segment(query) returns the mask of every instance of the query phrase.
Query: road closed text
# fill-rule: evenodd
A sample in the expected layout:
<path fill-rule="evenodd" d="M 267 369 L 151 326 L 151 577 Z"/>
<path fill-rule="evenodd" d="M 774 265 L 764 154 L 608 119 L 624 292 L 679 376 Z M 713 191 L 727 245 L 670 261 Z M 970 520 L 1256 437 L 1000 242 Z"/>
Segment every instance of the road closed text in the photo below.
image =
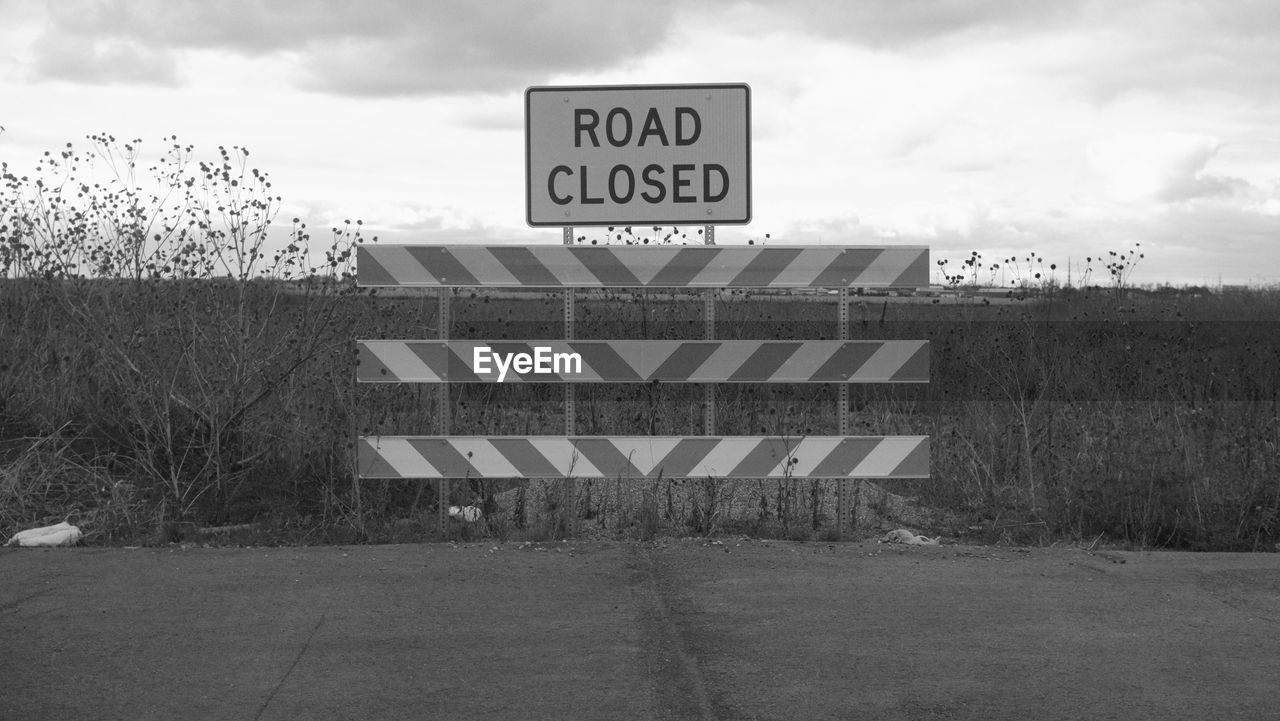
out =
<path fill-rule="evenodd" d="M 472 352 L 472 371 L 478 375 L 485 375 L 497 372 L 497 383 L 505 382 L 508 372 L 512 371 L 521 376 L 529 374 L 540 375 L 578 374 L 582 372 L 582 360 L 579 353 L 554 352 L 552 348 L 543 346 L 534 346 L 531 353 L 504 353 L 496 352 L 488 346 L 475 346 Z"/>
<path fill-rule="evenodd" d="M 641 169 L 625 163 L 615 164 L 603 173 L 583 163 L 575 167 L 562 164 L 552 168 L 547 179 L 547 194 L 556 205 L 583 204 L 603 204 L 606 197 L 615 204 L 628 204 L 638 197 L 643 202 L 654 205 L 670 201 L 676 203 L 717 203 L 729 194 L 731 182 L 727 169 L 720 163 L 702 163 L 645 164 Z M 602 148 L 602 139 L 610 147 L 687 147 L 697 143 L 701 134 L 702 120 L 695 108 L 678 106 L 665 113 L 657 107 L 648 107 L 642 122 L 637 122 L 628 109 L 620 107 L 610 109 L 603 118 L 597 110 L 577 107 L 574 112 L 574 147 Z"/>
<path fill-rule="evenodd" d="M 641 181 L 644 187 L 638 198 L 650 204 L 658 204 L 667 200 L 669 189 L 671 201 L 676 203 L 717 202 L 724 199 L 729 190 L 729 179 L 723 166 L 716 164 L 703 165 L 699 176 L 697 166 L 690 164 L 675 164 L 668 168 L 655 164 L 648 164 L 641 171 Z M 593 185 L 588 166 L 572 167 L 561 165 L 553 168 L 548 179 L 548 194 L 557 205 L 568 205 L 576 200 L 584 204 L 604 204 L 605 195 L 616 204 L 630 203 L 636 196 L 637 180 L 635 171 L 628 165 L 616 165 L 607 172 L 607 181 Z M 573 182 L 577 173 L 576 185 L 557 188 L 557 181 Z"/>
<path fill-rule="evenodd" d="M 637 86 L 629 88 L 531 88 L 528 97 L 528 217 L 531 225 L 662 223 L 745 223 L 750 217 L 748 100 L 746 86 Z"/>

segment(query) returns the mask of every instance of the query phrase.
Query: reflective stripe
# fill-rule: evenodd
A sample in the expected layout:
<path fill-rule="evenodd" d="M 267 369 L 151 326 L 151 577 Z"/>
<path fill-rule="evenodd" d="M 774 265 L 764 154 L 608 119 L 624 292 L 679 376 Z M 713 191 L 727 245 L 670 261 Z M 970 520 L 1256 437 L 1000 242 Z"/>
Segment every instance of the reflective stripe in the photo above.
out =
<path fill-rule="evenodd" d="M 362 286 L 579 287 L 758 287 L 762 288 L 927 286 L 929 248 L 918 246 L 663 246 L 465 245 L 362 245 L 357 247 L 357 282 Z"/>
<path fill-rule="evenodd" d="M 497 382 L 499 375 L 493 356 L 524 353 L 534 357 L 536 348 L 548 348 L 552 372 L 519 374 L 509 368 L 505 382 L 602 382 L 643 383 L 657 381 L 671 383 L 704 382 L 754 383 L 928 382 L 928 343 L 924 341 L 566 341 L 559 340 L 443 341 L 384 341 L 359 341 L 357 379 L 362 382 Z M 474 349 L 483 346 L 492 349 L 488 372 L 478 375 L 473 372 Z M 559 372 L 555 372 L 554 355 L 577 353 L 581 359 L 581 371 L 576 373 L 562 361 Z"/>
<path fill-rule="evenodd" d="M 906 478 L 928 476 L 928 438 L 923 436 L 821 437 L 595 437 L 504 436 L 500 437 L 440 436 L 435 437 L 377 436 L 359 439 L 360 466 L 362 478 L 569 478 L 696 478 L 715 477 L 738 478 Z"/>

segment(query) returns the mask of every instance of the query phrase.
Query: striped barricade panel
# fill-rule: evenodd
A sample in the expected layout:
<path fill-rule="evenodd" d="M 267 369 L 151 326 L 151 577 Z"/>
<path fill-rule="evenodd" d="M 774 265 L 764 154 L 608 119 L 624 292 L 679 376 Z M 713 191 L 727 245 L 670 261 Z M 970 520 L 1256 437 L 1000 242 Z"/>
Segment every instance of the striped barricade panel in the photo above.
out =
<path fill-rule="evenodd" d="M 551 382 L 556 383 L 639 382 L 700 383 L 927 383 L 929 374 L 929 342 L 916 340 L 873 341 L 562 341 L 499 341 L 359 340 L 357 379 L 361 382 Z"/>
<path fill-rule="evenodd" d="M 527 436 L 489 437 L 453 436 L 361 436 L 358 457 L 361 478 L 706 478 L 926 478 L 929 474 L 929 439 L 925 436 L 821 437 L 673 437 Z"/>
<path fill-rule="evenodd" d="M 492 287 L 624 287 L 713 288 L 736 287 L 771 288 L 908 287 L 928 285 L 929 251 L 926 246 L 705 246 L 423 245 L 362 245 L 357 247 L 357 282 L 363 286 Z"/>

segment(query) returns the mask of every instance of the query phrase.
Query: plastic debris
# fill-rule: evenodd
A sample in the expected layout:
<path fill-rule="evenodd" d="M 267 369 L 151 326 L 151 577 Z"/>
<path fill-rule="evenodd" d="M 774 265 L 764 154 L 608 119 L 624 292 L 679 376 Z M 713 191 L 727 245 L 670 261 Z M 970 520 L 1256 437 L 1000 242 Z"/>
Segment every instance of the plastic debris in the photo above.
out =
<path fill-rule="evenodd" d="M 481 508 L 474 506 L 450 506 L 448 512 L 450 517 L 464 522 L 471 523 L 481 520 L 482 514 Z"/>
<path fill-rule="evenodd" d="M 931 539 L 925 536 L 916 534 L 906 529 L 896 529 L 889 532 L 878 541 L 881 543 L 897 543 L 909 545 L 939 545 L 940 541 L 940 537 L 936 537 Z"/>
<path fill-rule="evenodd" d="M 84 535 L 79 528 L 64 521 L 58 524 L 21 531 L 10 538 L 6 544 L 7 546 L 36 547 L 69 546 L 74 544 Z"/>

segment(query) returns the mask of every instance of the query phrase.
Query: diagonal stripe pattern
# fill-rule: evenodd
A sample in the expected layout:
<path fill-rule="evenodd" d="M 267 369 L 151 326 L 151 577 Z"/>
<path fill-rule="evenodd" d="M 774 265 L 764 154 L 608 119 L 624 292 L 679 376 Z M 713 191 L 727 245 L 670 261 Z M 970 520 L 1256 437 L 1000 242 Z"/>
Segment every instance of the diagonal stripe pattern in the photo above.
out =
<path fill-rule="evenodd" d="M 904 287 L 928 285 L 929 249 L 923 246 L 681 246 L 445 245 L 362 245 L 357 247 L 357 279 L 359 286 L 498 287 L 685 287 L 711 288 L 734 287 L 773 288 Z"/>
<path fill-rule="evenodd" d="M 358 340 L 358 382 L 499 382 L 550 382 L 554 383 L 639 382 L 698 383 L 926 383 L 929 375 L 929 342 L 918 340 L 867 341 L 579 341 L 545 340 L 500 341 Z M 532 363 L 525 372 L 500 372 L 494 356 L 508 359 L 526 354 Z"/>
<path fill-rule="evenodd" d="M 920 436 L 818 437 L 688 437 L 512 436 L 508 437 L 446 436 L 362 436 L 357 447 L 361 478 L 658 478 L 874 478 L 891 479 L 924 478 L 929 476 L 929 437 Z"/>

